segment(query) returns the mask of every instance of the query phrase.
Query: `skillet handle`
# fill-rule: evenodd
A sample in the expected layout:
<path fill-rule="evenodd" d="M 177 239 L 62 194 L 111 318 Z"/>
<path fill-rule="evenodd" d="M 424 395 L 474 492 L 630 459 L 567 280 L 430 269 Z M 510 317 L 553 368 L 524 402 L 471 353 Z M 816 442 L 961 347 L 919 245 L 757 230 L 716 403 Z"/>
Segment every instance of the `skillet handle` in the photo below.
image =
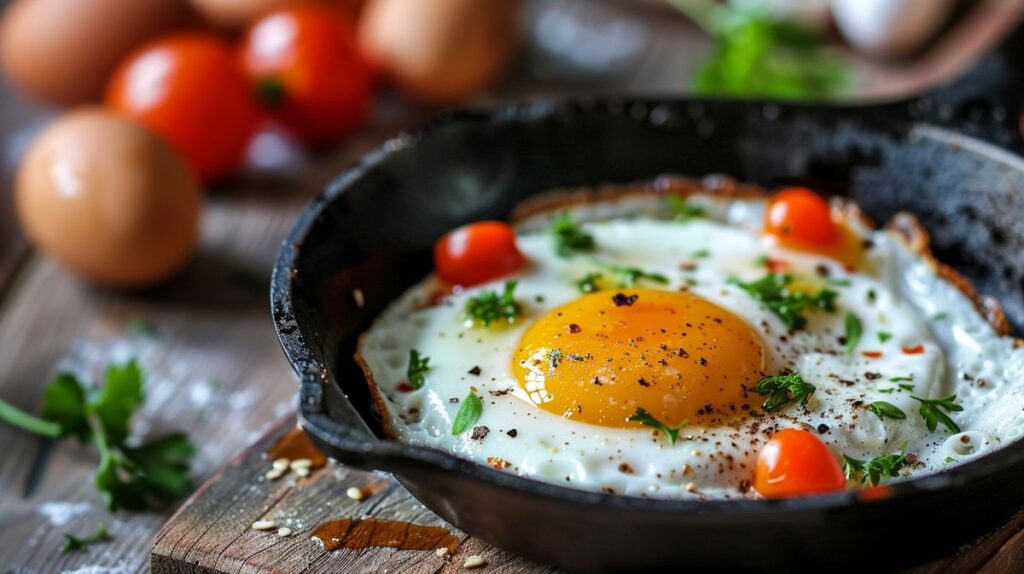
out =
<path fill-rule="evenodd" d="M 1020 21 L 1024 6 L 1013 9 L 1012 31 L 996 47 L 981 58 L 965 73 L 953 81 L 930 91 L 911 102 L 909 109 L 912 116 L 940 124 L 1005 145 L 1021 143 L 1021 122 L 1024 111 L 1024 25 Z M 1007 0 L 1019 6 L 1024 3 L 1019 0 Z"/>

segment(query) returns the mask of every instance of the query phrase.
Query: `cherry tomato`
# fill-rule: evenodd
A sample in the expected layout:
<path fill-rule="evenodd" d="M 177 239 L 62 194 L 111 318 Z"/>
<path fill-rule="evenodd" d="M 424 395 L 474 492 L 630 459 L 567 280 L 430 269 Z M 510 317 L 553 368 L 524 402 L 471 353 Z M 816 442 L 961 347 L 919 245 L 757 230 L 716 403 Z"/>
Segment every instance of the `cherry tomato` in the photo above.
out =
<path fill-rule="evenodd" d="M 809 189 L 798 187 L 781 190 L 770 200 L 765 215 L 764 226 L 765 232 L 775 236 L 784 241 L 789 241 L 810 246 L 824 246 L 832 244 L 839 238 L 839 231 L 831 216 L 831 210 L 827 201 Z"/>
<path fill-rule="evenodd" d="M 470 224 L 452 231 L 445 235 L 435 244 L 434 255 L 436 270 L 441 279 L 454 285 L 471 286 L 506 275 L 520 268 L 524 262 L 524 257 L 517 248 L 515 234 L 511 227 L 505 223 L 494 221 L 486 221 Z"/>
<path fill-rule="evenodd" d="M 826 445 L 811 432 L 798 429 L 785 429 L 774 434 L 761 450 L 757 461 L 754 487 L 763 497 L 772 498 L 809 495 L 843 490 L 847 480 L 838 462 Z"/>
<path fill-rule="evenodd" d="M 171 143 L 201 179 L 208 181 L 227 175 L 239 166 L 258 119 L 258 108 L 229 45 L 218 37 L 201 33 L 183 33 L 160 38 L 144 46 L 126 60 L 117 71 L 108 86 L 106 100 L 109 107 L 142 123 Z"/>
<path fill-rule="evenodd" d="M 315 145 L 327 144 L 351 134 L 365 123 L 370 107 L 373 80 L 371 69 L 358 52 L 351 25 L 341 13 L 328 7 L 303 5 L 272 12 L 259 20 L 248 30 L 240 49 L 241 63 L 260 99 L 285 126 L 307 143 Z"/>

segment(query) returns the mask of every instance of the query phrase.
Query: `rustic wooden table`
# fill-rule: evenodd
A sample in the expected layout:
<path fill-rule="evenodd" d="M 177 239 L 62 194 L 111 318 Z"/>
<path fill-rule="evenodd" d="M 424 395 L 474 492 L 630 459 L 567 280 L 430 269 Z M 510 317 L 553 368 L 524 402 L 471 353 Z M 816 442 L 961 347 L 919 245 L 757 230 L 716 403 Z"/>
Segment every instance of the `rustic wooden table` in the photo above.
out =
<path fill-rule="evenodd" d="M 394 103 L 383 104 L 370 129 L 327 156 L 305 159 L 284 174 L 251 174 L 209 194 L 201 248 L 194 262 L 170 283 L 144 293 L 113 293 L 89 287 L 30 250 L 17 235 L 5 189 L 0 210 L 0 397 L 31 411 L 40 404 L 42 387 L 57 370 L 71 369 L 95 378 L 108 361 L 137 357 L 147 372 L 147 401 L 139 423 L 152 431 L 186 428 L 198 446 L 194 475 L 200 483 L 231 461 L 157 538 L 152 567 L 164 572 L 457 571 L 468 554 L 486 555 L 490 571 L 543 572 L 545 567 L 528 564 L 458 533 L 448 555 L 387 547 L 327 553 L 309 541 L 311 530 L 328 518 L 373 517 L 428 525 L 440 523 L 388 478 L 330 465 L 302 479 L 293 476 L 273 483 L 259 478 L 269 464 L 262 453 L 290 426 L 296 390 L 293 374 L 280 352 L 269 318 L 267 295 L 269 270 L 281 240 L 303 207 L 334 174 L 401 127 L 421 118 Z M 94 452 L 71 443 L 56 445 L 0 425 L 0 571 L 23 572 L 125 573 L 149 570 L 154 540 L 170 515 L 163 513 L 107 513 L 93 488 Z M 530 33 L 520 70 L 492 99 L 608 92 L 680 92 L 687 72 L 707 48 L 707 42 L 689 23 L 661 9 L 609 0 L 528 1 L 526 19 L 552 26 L 577 26 L 578 53 L 593 53 L 586 44 L 602 47 L 602 59 L 581 60 L 560 52 L 542 32 Z M 859 65 L 867 94 L 878 96 L 914 89 L 961 68 L 1017 17 L 1019 2 L 995 1 L 984 6 L 991 14 L 972 23 L 954 48 L 939 45 L 920 63 L 895 70 Z M 1004 551 L 1023 545 L 1015 522 L 975 551 L 926 571 L 1020 571 L 1019 553 Z M 23 142 L 47 114 L 24 105 L 5 92 L 0 110 L 0 130 L 9 136 L 2 179 L 7 182 Z M 99 524 L 107 524 L 113 540 L 79 553 L 61 555 L 64 532 L 88 534 Z M 293 528 L 290 538 L 250 531 L 253 521 L 267 516 Z M 368 498 L 359 502 L 344 495 L 349 486 L 361 487 Z M 604 28 L 615 18 L 616 41 L 608 42 Z M 374 536 L 358 528 L 345 536 Z"/>

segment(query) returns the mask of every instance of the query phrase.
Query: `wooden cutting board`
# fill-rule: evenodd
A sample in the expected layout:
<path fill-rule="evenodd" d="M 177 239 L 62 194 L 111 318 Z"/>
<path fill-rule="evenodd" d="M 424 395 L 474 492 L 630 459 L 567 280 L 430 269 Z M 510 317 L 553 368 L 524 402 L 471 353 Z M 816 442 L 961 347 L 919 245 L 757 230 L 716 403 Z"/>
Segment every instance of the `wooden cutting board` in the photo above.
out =
<path fill-rule="evenodd" d="M 449 526 L 416 501 L 388 475 L 359 471 L 326 461 L 295 426 L 294 416 L 288 415 L 243 453 L 227 464 L 190 498 L 157 535 L 151 556 L 154 574 L 216 573 L 286 574 L 400 572 L 423 573 L 461 572 L 470 556 L 480 556 L 487 564 L 475 571 L 494 573 L 538 574 L 557 570 L 515 556 L 481 542 Z M 1024 512 L 994 534 L 951 557 L 914 569 L 909 574 L 1024 572 Z M 266 477 L 274 458 L 309 459 L 314 467 L 306 477 L 290 469 L 275 481 Z M 253 525 L 261 520 L 274 524 L 266 530 L 254 530 Z"/>

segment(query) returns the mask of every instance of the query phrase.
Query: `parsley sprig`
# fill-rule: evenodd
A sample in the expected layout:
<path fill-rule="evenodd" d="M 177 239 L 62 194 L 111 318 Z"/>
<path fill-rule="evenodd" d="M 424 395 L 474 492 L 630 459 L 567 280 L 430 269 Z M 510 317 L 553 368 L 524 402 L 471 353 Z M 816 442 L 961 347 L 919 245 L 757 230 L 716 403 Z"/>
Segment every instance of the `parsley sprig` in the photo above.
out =
<path fill-rule="evenodd" d="M 591 272 L 576 281 L 577 288 L 583 293 L 593 293 L 601 290 L 600 281 L 603 277 L 602 273 L 596 272 Z"/>
<path fill-rule="evenodd" d="M 420 389 L 425 384 L 426 374 L 430 369 L 429 362 L 429 357 L 423 356 L 415 349 L 411 349 L 407 371 L 408 382 L 416 389 Z"/>
<path fill-rule="evenodd" d="M 479 419 L 482 414 L 483 406 L 482 399 L 471 390 L 468 395 L 464 398 L 460 407 L 453 421 L 451 432 L 453 436 L 460 435 L 474 425 Z"/>
<path fill-rule="evenodd" d="M 73 552 L 86 550 L 89 546 L 111 540 L 110 536 L 105 525 L 100 525 L 94 532 L 82 538 L 70 533 L 64 533 L 65 543 L 61 549 L 61 554 L 68 554 Z"/>
<path fill-rule="evenodd" d="M 867 405 L 866 408 L 880 419 L 890 418 L 900 420 L 906 419 L 906 414 L 898 407 L 885 401 L 876 401 Z"/>
<path fill-rule="evenodd" d="M 81 442 L 94 444 L 100 453 L 100 463 L 95 475 L 95 485 L 111 512 L 118 509 L 141 510 L 182 498 L 191 492 L 192 486 L 189 476 L 189 465 L 195 449 L 184 433 L 170 433 L 140 446 L 128 446 L 132 416 L 144 401 L 143 372 L 135 361 L 107 366 L 104 375 L 104 384 L 99 388 L 89 388 L 70 373 L 60 374 L 45 388 L 41 418 L 27 414 L 0 400 L 0 419 L 23 430 L 51 438 L 77 437 Z"/>
<path fill-rule="evenodd" d="M 816 293 L 808 293 L 792 291 L 788 288 L 795 278 L 790 274 L 769 273 L 761 278 L 747 283 L 734 277 L 728 281 L 744 290 L 750 297 L 762 304 L 781 319 L 788 330 L 799 330 L 806 326 L 807 320 L 803 313 L 808 308 L 834 312 L 837 292 L 827 289 L 822 289 Z"/>
<path fill-rule="evenodd" d="M 551 227 L 551 231 L 554 241 L 556 253 L 561 257 L 568 257 L 578 252 L 590 252 L 595 249 L 596 244 L 593 236 L 583 231 L 581 227 L 575 222 L 569 214 L 563 213 L 556 218 Z"/>
<path fill-rule="evenodd" d="M 816 387 L 804 381 L 799 373 L 790 374 L 768 377 L 761 380 L 752 388 L 754 392 L 767 398 L 762 404 L 762 408 L 767 412 L 773 412 L 792 402 L 799 401 L 801 405 L 805 405 L 815 391 Z"/>
<path fill-rule="evenodd" d="M 668 438 L 672 445 L 676 444 L 680 430 L 688 425 L 687 421 L 681 421 L 677 426 L 671 427 L 658 420 L 645 409 L 638 406 L 634 413 L 627 418 L 627 421 L 634 422 L 638 422 L 645 426 L 654 428 L 664 433 Z"/>
<path fill-rule="evenodd" d="M 863 328 L 860 320 L 853 312 L 848 312 L 845 318 L 845 347 L 847 354 L 854 354 L 862 336 Z"/>
<path fill-rule="evenodd" d="M 948 416 L 947 412 L 958 412 L 963 410 L 962 405 L 955 404 L 956 394 L 946 397 L 935 399 L 925 399 L 912 395 L 911 398 L 920 402 L 921 406 L 919 412 L 922 417 L 925 421 L 929 432 L 934 432 L 940 423 L 953 433 L 957 433 L 962 432 L 960 428 L 952 418 Z"/>
<path fill-rule="evenodd" d="M 901 470 L 906 466 L 907 458 L 904 453 L 895 453 L 866 460 L 862 460 L 843 455 L 844 469 L 847 479 L 860 484 L 867 483 L 873 486 L 879 484 L 883 478 L 898 478 Z"/>
<path fill-rule="evenodd" d="M 494 291 L 485 291 L 469 299 L 466 304 L 465 310 L 467 315 L 472 321 L 481 323 L 486 327 L 495 322 L 501 320 L 511 323 L 522 314 L 521 306 L 515 298 L 514 293 L 517 283 L 516 281 L 505 281 L 503 292 L 500 294 Z"/>
<path fill-rule="evenodd" d="M 668 206 L 676 216 L 676 221 L 687 221 L 705 216 L 706 212 L 704 207 L 693 203 L 681 196 L 672 195 L 667 197 Z"/>

